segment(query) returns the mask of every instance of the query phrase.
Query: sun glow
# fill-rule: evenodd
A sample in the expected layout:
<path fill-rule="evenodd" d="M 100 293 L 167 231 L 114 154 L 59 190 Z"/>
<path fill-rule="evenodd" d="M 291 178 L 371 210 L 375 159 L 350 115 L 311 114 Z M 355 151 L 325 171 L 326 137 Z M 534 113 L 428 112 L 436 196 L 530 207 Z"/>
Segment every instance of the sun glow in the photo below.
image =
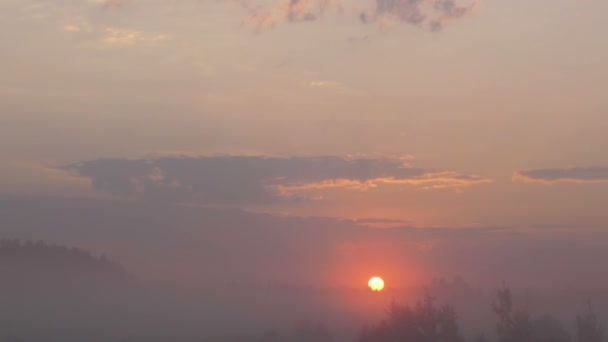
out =
<path fill-rule="evenodd" d="M 378 277 L 374 277 L 369 280 L 368 285 L 372 291 L 382 291 L 384 287 L 384 282 L 382 278 Z"/>

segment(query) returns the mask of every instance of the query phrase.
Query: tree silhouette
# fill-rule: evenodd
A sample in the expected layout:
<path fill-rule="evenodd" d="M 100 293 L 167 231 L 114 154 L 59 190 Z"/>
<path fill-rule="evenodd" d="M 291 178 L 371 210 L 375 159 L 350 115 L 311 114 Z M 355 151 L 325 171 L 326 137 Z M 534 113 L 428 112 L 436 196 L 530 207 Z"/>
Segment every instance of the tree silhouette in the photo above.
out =
<path fill-rule="evenodd" d="M 131 277 L 121 265 L 110 260 L 104 256 L 97 257 L 82 249 L 53 245 L 40 241 L 35 242 L 29 241 L 22 242 L 18 240 L 0 240 L 0 272 L 3 276 L 0 289 L 19 289 L 21 293 L 28 289 L 38 293 L 52 289 L 61 289 L 67 292 L 72 291 L 67 287 L 82 285 L 81 288 L 107 284 L 124 285 L 132 281 Z"/>
<path fill-rule="evenodd" d="M 565 330 L 561 322 L 557 319 L 551 316 L 546 315 L 538 318 L 534 319 L 532 329 L 532 335 L 531 340 L 535 342 L 570 342 L 571 338 L 570 334 Z"/>
<path fill-rule="evenodd" d="M 547 315 L 542 316 L 532 319 L 530 315 L 525 311 L 521 310 L 515 310 L 513 304 L 511 291 L 508 288 L 504 287 L 496 292 L 496 297 L 492 303 L 492 308 L 494 312 L 498 317 L 498 321 L 496 326 L 496 330 L 499 342 L 571 342 L 571 335 L 564 328 L 562 324 L 557 318 Z"/>
<path fill-rule="evenodd" d="M 475 342 L 487 342 L 491 341 L 484 335 L 486 334 L 481 334 L 479 335 L 475 338 Z"/>
<path fill-rule="evenodd" d="M 593 310 L 592 305 L 590 301 L 588 301 L 585 306 L 585 309 L 582 315 L 578 315 L 576 319 L 576 330 L 577 342 L 602 342 L 604 335 L 604 327 L 600 324 L 596 315 Z"/>
<path fill-rule="evenodd" d="M 359 342 L 463 342 L 464 340 L 459 330 L 454 309 L 448 305 L 439 307 L 435 305 L 433 300 L 430 296 L 426 296 L 425 299 L 419 302 L 413 307 L 392 303 L 387 310 L 388 317 L 377 325 L 365 328 L 361 333 L 359 337 Z"/>
<path fill-rule="evenodd" d="M 492 303 L 492 308 L 494 312 L 498 317 L 498 322 L 496 328 L 499 342 L 532 342 L 532 326 L 529 315 L 526 311 L 515 311 L 513 306 L 511 290 L 505 287 L 497 291 L 495 300 Z"/>

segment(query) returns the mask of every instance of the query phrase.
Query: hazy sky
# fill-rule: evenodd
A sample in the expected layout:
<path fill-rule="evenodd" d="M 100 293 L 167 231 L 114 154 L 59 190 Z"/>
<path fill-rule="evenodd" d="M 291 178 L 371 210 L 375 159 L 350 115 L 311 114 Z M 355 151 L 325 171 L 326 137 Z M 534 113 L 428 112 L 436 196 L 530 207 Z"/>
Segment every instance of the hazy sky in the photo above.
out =
<path fill-rule="evenodd" d="M 608 2 L 597 0 L 486 0 L 477 2 L 437 0 L 0 0 L 0 154 L 0 193 L 114 197 L 217 206 L 227 206 L 292 215 L 313 215 L 359 219 L 393 219 L 414 226 L 529 228 L 533 227 L 592 228 L 608 225 L 608 153 L 608 95 Z"/>

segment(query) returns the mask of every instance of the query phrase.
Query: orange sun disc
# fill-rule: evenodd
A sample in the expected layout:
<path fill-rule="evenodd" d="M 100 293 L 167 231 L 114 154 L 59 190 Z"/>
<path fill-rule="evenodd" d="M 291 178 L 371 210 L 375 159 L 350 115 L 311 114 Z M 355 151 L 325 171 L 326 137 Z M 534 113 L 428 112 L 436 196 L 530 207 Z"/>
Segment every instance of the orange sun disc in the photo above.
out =
<path fill-rule="evenodd" d="M 368 283 L 369 288 L 373 291 L 382 291 L 384 287 L 384 282 L 382 278 L 378 277 L 374 277 L 370 279 Z"/>

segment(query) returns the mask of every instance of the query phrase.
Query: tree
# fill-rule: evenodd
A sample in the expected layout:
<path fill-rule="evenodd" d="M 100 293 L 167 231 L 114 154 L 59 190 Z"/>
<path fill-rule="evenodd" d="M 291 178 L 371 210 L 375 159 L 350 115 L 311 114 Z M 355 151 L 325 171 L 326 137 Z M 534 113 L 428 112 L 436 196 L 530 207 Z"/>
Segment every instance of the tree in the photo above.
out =
<path fill-rule="evenodd" d="M 479 335 L 475 338 L 475 342 L 487 342 L 491 341 L 484 335 L 486 334 L 481 334 Z"/>
<path fill-rule="evenodd" d="M 492 303 L 492 309 L 498 317 L 498 322 L 496 328 L 499 342 L 532 342 L 532 326 L 529 315 L 526 311 L 515 311 L 513 305 L 511 291 L 506 287 L 498 290 L 495 299 Z"/>
<path fill-rule="evenodd" d="M 562 324 L 558 319 L 551 316 L 546 315 L 538 318 L 534 319 L 532 327 L 532 336 L 531 340 L 535 342 L 570 342 L 571 338 L 570 334 L 565 330 Z"/>
<path fill-rule="evenodd" d="M 387 310 L 388 317 L 377 325 L 366 328 L 361 332 L 359 339 L 362 342 L 462 342 L 465 341 L 459 330 L 454 309 L 448 305 L 440 307 L 436 306 L 432 298 L 428 295 L 424 300 L 420 301 L 413 307 L 392 303 Z"/>
<path fill-rule="evenodd" d="M 578 315 L 576 319 L 576 330 L 577 342 L 602 342 L 604 337 L 604 328 L 599 322 L 597 317 L 593 310 L 590 300 L 585 304 L 585 310 L 582 315 Z"/>

